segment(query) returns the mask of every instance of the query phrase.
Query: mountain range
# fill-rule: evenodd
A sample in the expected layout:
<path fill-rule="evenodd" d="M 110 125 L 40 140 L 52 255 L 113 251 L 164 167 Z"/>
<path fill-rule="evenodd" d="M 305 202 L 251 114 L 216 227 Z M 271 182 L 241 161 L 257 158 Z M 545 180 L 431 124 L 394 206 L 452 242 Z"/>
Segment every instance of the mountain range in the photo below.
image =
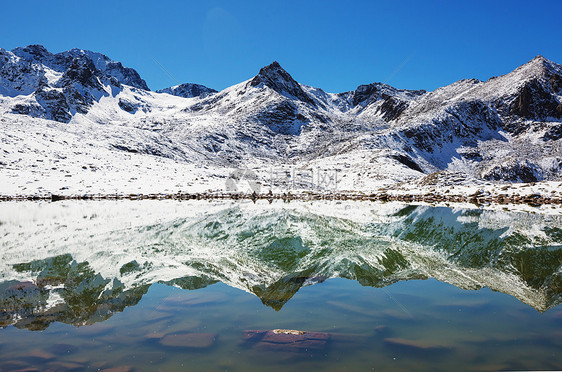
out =
<path fill-rule="evenodd" d="M 373 190 L 381 186 L 413 181 L 432 175 L 460 177 L 465 180 L 496 182 L 530 182 L 562 179 L 562 67 L 540 55 L 507 74 L 484 81 L 465 79 L 432 91 L 398 89 L 383 83 L 369 83 L 349 92 L 331 93 L 298 82 L 276 62 L 262 68 L 255 77 L 220 91 L 197 84 L 187 83 L 153 92 L 137 72 L 99 53 L 77 49 L 53 54 L 38 44 L 9 51 L 0 48 L 0 130 L 4 139 L 0 153 L 0 171 L 19 186 L 37 176 L 56 178 L 52 186 L 29 188 L 30 192 L 57 192 L 61 189 L 76 193 L 83 192 L 77 185 L 86 182 L 90 167 L 67 170 L 76 182 L 60 178 L 51 171 L 53 157 L 60 159 L 58 166 L 70 166 L 67 159 L 75 158 L 86 164 L 91 158 L 102 159 L 113 166 L 114 177 L 119 177 L 117 159 L 135 157 L 141 165 L 138 173 L 143 174 L 147 157 L 156 157 L 167 163 L 209 169 L 202 177 L 218 180 L 210 188 L 223 182 L 230 168 L 284 166 L 290 165 L 300 169 L 328 168 L 337 170 L 347 190 Z"/>

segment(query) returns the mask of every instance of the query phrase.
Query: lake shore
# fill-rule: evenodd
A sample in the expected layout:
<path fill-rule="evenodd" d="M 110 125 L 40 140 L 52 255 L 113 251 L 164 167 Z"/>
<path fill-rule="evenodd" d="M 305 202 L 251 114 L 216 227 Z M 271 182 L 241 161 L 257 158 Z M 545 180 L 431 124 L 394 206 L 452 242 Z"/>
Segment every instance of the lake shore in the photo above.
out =
<path fill-rule="evenodd" d="M 111 194 L 90 194 L 78 195 L 50 194 L 52 193 L 29 195 L 0 195 L 0 201 L 36 200 L 47 201 L 72 200 L 168 200 L 219 199 L 242 200 L 280 200 L 287 201 L 339 200 L 362 201 L 379 201 L 386 202 L 390 201 L 434 203 L 468 203 L 476 205 L 493 204 L 524 204 L 532 206 L 549 205 L 562 205 L 562 197 L 559 192 L 550 194 L 536 192 L 498 193 L 480 188 L 471 193 L 464 192 L 454 193 L 449 189 L 434 191 L 429 191 L 421 189 L 416 193 L 409 193 L 402 189 L 390 189 L 371 193 L 346 191 L 336 192 L 292 191 L 277 193 L 253 193 L 212 191 L 204 192 L 151 193 L 121 194 L 117 193 Z"/>

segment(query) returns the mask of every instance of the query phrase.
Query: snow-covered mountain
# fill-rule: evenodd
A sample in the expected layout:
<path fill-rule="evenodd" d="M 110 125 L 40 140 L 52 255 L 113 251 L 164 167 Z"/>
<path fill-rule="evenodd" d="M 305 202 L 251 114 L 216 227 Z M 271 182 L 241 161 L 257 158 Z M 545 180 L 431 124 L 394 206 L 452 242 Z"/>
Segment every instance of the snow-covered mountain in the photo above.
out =
<path fill-rule="evenodd" d="M 322 202 L 312 204 L 303 202 L 249 203 L 195 201 L 89 202 L 67 201 L 58 203 L 38 204 L 7 203 L 0 211 L 0 234 L 3 238 L 0 253 L 0 327 L 12 324 L 22 327 L 41 329 L 56 321 L 80 325 L 100 321 L 138 302 L 152 284 L 158 282 L 193 290 L 220 282 L 258 296 L 266 306 L 279 310 L 303 287 L 321 282 L 329 278 L 344 278 L 357 281 L 364 286 L 384 287 L 400 281 L 434 278 L 467 290 L 477 290 L 483 287 L 508 294 L 542 312 L 558 305 L 562 299 L 560 291 L 562 276 L 561 266 L 562 216 L 472 209 L 431 208 L 393 203 L 381 204 Z"/>
<path fill-rule="evenodd" d="M 0 193 L 10 194 L 39 176 L 56 178 L 55 189 L 34 189 L 36 193 L 66 190 L 70 193 L 89 192 L 75 183 L 52 174 L 53 157 L 68 159 L 70 151 L 77 162 L 93 163 L 91 158 L 106 159 L 107 169 L 123 168 L 114 158 L 130 158 L 141 164 L 152 162 L 155 156 L 178 166 L 214 169 L 205 174 L 207 179 L 226 173 L 225 169 L 235 167 L 260 168 L 283 165 L 305 169 L 328 168 L 339 172 L 343 189 L 369 191 L 400 182 L 419 180 L 431 174 L 432 179 L 452 175 L 469 180 L 523 182 L 562 179 L 562 66 L 539 56 L 510 73 L 484 81 L 462 80 L 431 92 L 397 89 L 382 83 L 363 84 L 351 92 L 331 93 L 299 83 L 276 62 L 263 68 L 253 78 L 218 92 L 204 86 L 187 83 L 152 93 L 136 71 L 99 53 L 75 49 L 53 55 L 41 46 L 34 45 L 9 51 L 0 49 L 0 129 L 3 135 L 0 170 L 12 174 L 18 169 L 19 179 Z M 90 172 L 72 168 L 72 179 L 87 182 Z M 138 174 L 158 175 L 141 165 Z M 68 161 L 58 161 L 57 167 L 70 167 Z M 172 186 L 170 191 L 178 191 L 180 187 Z M 173 184 L 183 184 L 178 178 Z"/>
<path fill-rule="evenodd" d="M 187 98 L 200 97 L 205 97 L 212 94 L 218 92 L 215 90 L 199 84 L 189 83 L 184 83 L 175 86 L 163 89 L 156 91 L 159 93 L 165 93 L 170 94 L 176 96 Z"/>
<path fill-rule="evenodd" d="M 148 90 L 148 86 L 135 70 L 125 67 L 119 62 L 112 61 L 103 54 L 76 49 L 61 53 L 53 54 L 40 45 L 31 45 L 24 48 L 17 48 L 11 51 L 0 50 L 0 94 L 16 98 L 11 108 L 12 112 L 64 122 L 68 122 L 75 113 L 86 113 L 90 107 L 102 97 L 110 94 L 109 89 L 120 89 L 122 83 L 143 90 Z"/>

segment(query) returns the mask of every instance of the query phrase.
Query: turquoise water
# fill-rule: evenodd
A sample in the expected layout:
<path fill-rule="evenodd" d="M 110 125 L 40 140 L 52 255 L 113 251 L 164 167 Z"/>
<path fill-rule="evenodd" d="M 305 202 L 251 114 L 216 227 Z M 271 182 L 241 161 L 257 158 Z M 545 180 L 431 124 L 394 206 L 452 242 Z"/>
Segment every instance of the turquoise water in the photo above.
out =
<path fill-rule="evenodd" d="M 103 204 L 70 202 L 66 204 L 16 204 L 0 206 L 1 265 L 0 294 L 0 371 L 32 369 L 57 371 L 86 370 L 184 371 L 291 371 L 314 370 L 342 371 L 387 370 L 562 370 L 562 314 L 561 303 L 562 218 L 558 215 L 362 203 L 324 204 L 176 203 L 119 202 Z M 304 335 L 290 336 L 270 332 L 275 329 L 304 330 Z M 249 337 L 248 331 L 263 331 L 259 337 Z"/>

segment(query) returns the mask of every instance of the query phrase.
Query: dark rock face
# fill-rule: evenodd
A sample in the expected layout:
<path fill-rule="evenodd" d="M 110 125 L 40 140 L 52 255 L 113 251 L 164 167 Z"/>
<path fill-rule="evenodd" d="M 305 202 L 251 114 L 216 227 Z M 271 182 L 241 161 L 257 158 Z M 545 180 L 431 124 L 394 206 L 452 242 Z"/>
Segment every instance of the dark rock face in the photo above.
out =
<path fill-rule="evenodd" d="M 37 101 L 45 111 L 47 117 L 51 118 L 53 120 L 61 122 L 67 122 L 71 119 L 70 109 L 65 94 L 64 94 L 58 90 L 46 88 L 40 88 L 35 94 Z"/>
<path fill-rule="evenodd" d="M 271 64 L 262 68 L 258 74 L 250 82 L 250 86 L 257 86 L 260 84 L 264 84 L 278 93 L 284 95 L 289 95 L 313 106 L 317 106 L 314 101 L 289 74 L 276 61 Z"/>
<path fill-rule="evenodd" d="M 176 96 L 187 98 L 198 97 L 206 97 L 212 94 L 217 93 L 217 91 L 211 88 L 198 84 L 189 83 L 185 83 L 174 87 L 171 87 L 156 91 L 159 93 L 165 93 L 170 94 Z"/>
<path fill-rule="evenodd" d="M 95 100 L 93 96 L 88 91 L 80 93 L 75 86 L 67 86 L 63 88 L 63 93 L 66 98 L 68 105 L 77 112 L 82 114 L 86 114 L 89 110 L 89 109 L 93 104 Z"/>
<path fill-rule="evenodd" d="M 15 62 L 7 58 L 0 69 L 0 78 L 9 84 L 9 88 L 23 93 L 24 94 L 28 94 L 34 91 L 38 87 L 47 83 L 47 80 L 40 68 L 36 65 L 28 61 Z"/>
<path fill-rule="evenodd" d="M 391 98 L 398 100 L 400 99 L 396 97 L 399 92 L 407 96 L 413 98 L 428 93 L 424 90 L 407 90 L 397 89 L 383 83 L 372 83 L 367 85 L 360 85 L 355 91 L 351 92 L 351 102 L 353 106 L 361 105 L 365 106 L 380 99 L 387 100 Z"/>
<path fill-rule="evenodd" d="M 550 86 L 553 92 L 559 93 L 562 92 L 562 76 L 555 74 L 554 74 L 550 77 L 549 82 Z"/>
<path fill-rule="evenodd" d="M 520 162 L 510 165 L 499 165 L 481 175 L 484 180 L 492 180 L 497 181 L 502 180 L 512 182 L 536 182 L 542 178 L 539 171 L 535 165 L 527 162 Z"/>
<path fill-rule="evenodd" d="M 353 106 L 356 106 L 366 101 L 367 104 L 371 102 L 375 96 L 376 98 L 380 92 L 380 83 L 374 83 L 367 85 L 361 85 L 353 92 L 353 96 L 352 101 Z"/>
<path fill-rule="evenodd" d="M 150 90 L 144 79 L 141 78 L 137 71 L 131 68 L 125 67 L 120 63 L 122 62 L 109 61 L 106 66 L 104 73 L 112 77 L 117 78 L 120 83 L 131 86 L 141 89 L 146 90 Z"/>
<path fill-rule="evenodd" d="M 454 118 L 456 122 L 453 131 L 454 135 L 461 137 L 475 137 L 480 135 L 487 130 L 494 131 L 502 126 L 503 122 L 496 112 L 483 102 L 478 100 L 473 101 L 464 101 L 446 110 L 446 112 Z"/>
<path fill-rule="evenodd" d="M 429 123 L 424 123 L 410 127 L 400 131 L 401 135 L 410 140 L 413 145 L 419 149 L 431 153 L 447 144 L 458 140 L 464 146 L 476 147 L 478 140 L 486 140 L 498 137 L 497 133 L 497 129 L 501 127 L 502 121 L 498 115 L 484 103 L 479 101 L 470 101 L 468 102 L 461 102 L 454 106 L 448 108 L 445 112 L 446 115 L 434 120 Z"/>
<path fill-rule="evenodd" d="M 30 106 L 21 104 L 16 104 L 16 105 L 12 107 L 12 112 L 17 114 L 28 115 L 29 115 L 31 110 Z"/>
<path fill-rule="evenodd" d="M 408 107 L 408 103 L 397 98 L 386 95 L 383 95 L 384 103 L 380 106 L 379 110 L 385 120 L 390 121 L 397 119 L 404 110 Z"/>
<path fill-rule="evenodd" d="M 374 103 L 382 101 L 376 110 L 382 117 L 386 121 L 392 121 L 397 119 L 409 106 L 409 102 L 403 98 L 408 97 L 412 99 L 426 93 L 426 91 L 420 90 L 399 90 L 382 83 L 373 83 L 366 85 L 360 85 L 355 91 L 351 92 L 350 101 L 353 107 L 360 106 L 365 108 Z"/>
<path fill-rule="evenodd" d="M 296 135 L 300 134 L 302 126 L 304 126 L 308 121 L 308 119 L 298 112 L 297 106 L 292 101 L 280 101 L 282 102 L 272 105 L 258 115 L 256 119 L 267 126 L 275 133 L 289 135 Z"/>
<path fill-rule="evenodd" d="M 401 154 L 394 154 L 396 155 L 392 155 L 389 157 L 395 160 L 396 160 L 407 167 L 417 171 L 423 173 L 423 171 L 419 165 L 409 157 Z"/>
<path fill-rule="evenodd" d="M 550 92 L 537 80 L 533 79 L 522 87 L 518 95 L 509 107 L 509 113 L 515 115 L 528 119 L 532 119 L 543 120 L 549 118 L 562 118 L 562 106 Z M 559 77 L 554 74 L 552 78 L 555 86 L 559 83 Z"/>
<path fill-rule="evenodd" d="M 136 104 L 126 100 L 120 98 L 118 102 L 119 107 L 125 111 L 132 113 L 133 113 L 137 110 L 137 106 Z"/>
<path fill-rule="evenodd" d="M 548 129 L 545 133 L 542 138 L 547 141 L 552 140 L 557 140 L 562 139 L 562 124 L 556 124 L 558 125 L 554 125 Z"/>
<path fill-rule="evenodd" d="M 132 114 L 138 111 L 139 110 L 146 113 L 151 111 L 151 107 L 145 103 L 143 103 L 136 101 L 131 101 L 127 99 L 119 98 L 118 105 L 123 110 Z"/>
<path fill-rule="evenodd" d="M 131 68 L 125 67 L 119 62 L 111 60 L 111 59 L 103 54 L 79 49 L 73 49 L 68 51 L 59 53 L 53 56 L 56 64 L 66 67 L 76 58 L 87 58 L 91 60 L 104 78 L 115 77 L 120 83 L 144 90 L 149 90 L 149 89 L 146 83 L 140 76 L 137 71 Z"/>
<path fill-rule="evenodd" d="M 58 85 L 64 87 L 74 83 L 78 83 L 85 87 L 90 87 L 96 89 L 103 89 L 103 88 L 98 78 L 100 72 L 95 66 L 91 59 L 85 56 L 81 56 L 73 59 L 73 61 L 64 73 Z"/>

